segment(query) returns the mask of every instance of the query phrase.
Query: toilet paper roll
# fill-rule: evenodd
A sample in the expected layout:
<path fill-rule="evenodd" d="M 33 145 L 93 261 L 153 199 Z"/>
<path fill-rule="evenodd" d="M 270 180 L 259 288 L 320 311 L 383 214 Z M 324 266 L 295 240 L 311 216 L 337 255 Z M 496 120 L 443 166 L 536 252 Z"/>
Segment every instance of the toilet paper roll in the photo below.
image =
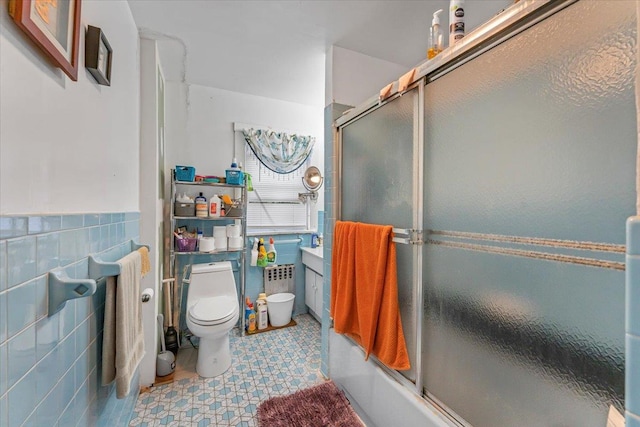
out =
<path fill-rule="evenodd" d="M 213 237 L 202 237 L 199 242 L 199 250 L 202 252 L 207 252 L 214 251 L 216 248 L 215 243 L 217 239 Z"/>
<path fill-rule="evenodd" d="M 230 238 L 235 238 L 240 237 L 241 233 L 241 226 L 236 224 L 228 224 L 226 227 L 226 236 Z"/>
<path fill-rule="evenodd" d="M 213 231 L 213 237 L 218 238 L 226 238 L 227 236 L 226 231 L 226 227 L 224 226 L 214 226 Z"/>
<path fill-rule="evenodd" d="M 141 296 L 142 302 L 145 303 L 149 301 L 153 298 L 154 294 L 154 290 L 151 288 L 145 288 L 142 293 Z"/>
<path fill-rule="evenodd" d="M 227 238 L 225 237 L 216 237 L 215 240 L 215 246 L 216 250 L 227 250 Z"/>
<path fill-rule="evenodd" d="M 243 247 L 243 238 L 240 236 L 236 237 L 229 237 L 228 240 L 228 245 L 230 249 L 239 249 Z"/>

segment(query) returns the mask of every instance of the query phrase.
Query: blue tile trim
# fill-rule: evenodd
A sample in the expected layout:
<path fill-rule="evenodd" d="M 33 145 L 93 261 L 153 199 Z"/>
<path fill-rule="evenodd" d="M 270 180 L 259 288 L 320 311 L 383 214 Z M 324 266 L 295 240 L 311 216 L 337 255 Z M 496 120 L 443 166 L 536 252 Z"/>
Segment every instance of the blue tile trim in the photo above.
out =
<path fill-rule="evenodd" d="M 640 255 L 640 216 L 635 216 L 627 218 L 626 227 L 626 248 L 627 254 L 632 255 Z"/>
<path fill-rule="evenodd" d="M 640 337 L 640 255 L 627 255 L 626 258 L 626 278 L 625 276 L 626 288 L 625 303 L 626 307 L 625 314 L 626 332 Z"/>
<path fill-rule="evenodd" d="M 625 278 L 626 293 L 625 300 L 626 346 L 625 353 L 626 357 L 625 366 L 625 404 L 627 412 L 627 426 L 640 427 L 640 419 L 635 419 L 628 413 L 640 414 L 640 312 L 640 264 L 640 216 L 629 217 L 626 224 L 626 248 L 627 252 Z"/>
<path fill-rule="evenodd" d="M 57 231 L 61 229 L 62 220 L 62 216 L 37 216 L 33 217 L 28 217 L 28 234 L 38 234 L 48 232 Z"/>
<path fill-rule="evenodd" d="M 625 400 L 626 410 L 632 413 L 639 414 L 640 412 L 640 384 L 637 380 L 640 376 L 640 337 L 627 334 L 626 337 L 626 356 L 625 379 Z"/>
<path fill-rule="evenodd" d="M 24 236 L 27 234 L 28 226 L 27 217 L 0 217 L 0 239 L 10 238 Z"/>
<path fill-rule="evenodd" d="M 640 416 L 627 412 L 626 415 L 626 427 L 640 427 Z"/>

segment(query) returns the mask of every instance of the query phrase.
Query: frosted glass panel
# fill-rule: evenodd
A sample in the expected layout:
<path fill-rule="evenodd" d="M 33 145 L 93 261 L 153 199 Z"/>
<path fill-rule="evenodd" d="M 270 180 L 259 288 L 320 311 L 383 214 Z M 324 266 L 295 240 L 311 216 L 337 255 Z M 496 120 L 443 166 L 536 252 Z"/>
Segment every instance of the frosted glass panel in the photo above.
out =
<path fill-rule="evenodd" d="M 429 230 L 424 263 L 425 321 L 423 331 L 423 379 L 426 392 L 473 426 L 605 426 L 609 403 L 621 410 L 624 405 L 624 239 L 626 218 L 635 212 L 636 123 L 633 85 L 636 48 L 635 2 L 581 1 L 426 86 L 425 97 L 425 228 Z"/>
<path fill-rule="evenodd" d="M 412 181 L 414 113 L 414 105 L 417 101 L 417 90 L 414 90 L 372 112 L 366 116 L 343 128 L 342 138 L 343 144 L 342 157 L 343 169 L 342 173 L 341 220 L 354 221 L 376 224 L 389 225 L 399 228 L 413 228 L 413 190 Z M 412 245 L 397 244 L 398 295 L 404 332 L 412 368 L 402 372 L 405 377 L 415 381 L 416 326 L 415 321 L 416 303 L 413 296 L 414 282 L 412 254 Z"/>

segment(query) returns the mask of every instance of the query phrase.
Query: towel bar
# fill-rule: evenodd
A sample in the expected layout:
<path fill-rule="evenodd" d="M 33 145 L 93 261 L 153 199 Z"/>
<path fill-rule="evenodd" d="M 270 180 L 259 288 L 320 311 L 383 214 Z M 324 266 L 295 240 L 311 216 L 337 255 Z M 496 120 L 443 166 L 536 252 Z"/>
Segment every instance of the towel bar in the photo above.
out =
<path fill-rule="evenodd" d="M 48 305 L 48 316 L 51 316 L 61 310 L 69 300 L 92 295 L 96 292 L 97 285 L 95 280 L 91 279 L 73 279 L 68 276 L 65 270 L 60 268 L 50 271 L 48 275 L 48 292 L 49 296 Z"/>
<path fill-rule="evenodd" d="M 90 296 L 94 294 L 97 288 L 96 279 L 107 276 L 116 276 L 120 274 L 120 265 L 115 261 L 144 246 L 150 248 L 146 245 L 142 245 L 130 240 L 127 245 L 120 245 L 102 254 L 96 256 L 92 255 L 88 255 L 88 279 L 71 279 L 63 268 L 57 268 L 49 272 L 48 277 L 48 316 L 52 316 L 63 308 L 68 300 Z"/>
<path fill-rule="evenodd" d="M 120 264 L 116 261 L 129 253 L 139 249 L 142 247 L 149 249 L 149 245 L 142 245 L 130 240 L 130 245 L 129 250 L 124 253 L 120 250 L 112 250 L 107 253 L 98 255 L 89 255 L 88 259 L 89 269 L 89 277 L 93 279 L 97 279 L 101 277 L 116 276 L 120 274 Z"/>

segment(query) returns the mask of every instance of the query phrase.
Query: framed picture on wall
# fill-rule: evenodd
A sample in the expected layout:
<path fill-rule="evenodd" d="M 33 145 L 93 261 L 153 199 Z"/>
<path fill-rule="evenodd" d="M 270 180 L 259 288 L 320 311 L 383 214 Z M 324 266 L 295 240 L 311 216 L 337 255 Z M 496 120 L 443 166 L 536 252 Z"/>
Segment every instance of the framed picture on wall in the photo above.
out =
<path fill-rule="evenodd" d="M 85 66 L 99 84 L 109 86 L 111 82 L 111 68 L 113 51 L 105 35 L 100 28 L 89 25 L 87 29 L 85 41 Z"/>
<path fill-rule="evenodd" d="M 45 54 L 53 63 L 64 71 L 73 81 L 77 81 L 78 63 L 78 55 L 81 8 L 81 0 L 10 0 L 9 7 L 9 12 L 16 24 L 42 49 Z"/>

